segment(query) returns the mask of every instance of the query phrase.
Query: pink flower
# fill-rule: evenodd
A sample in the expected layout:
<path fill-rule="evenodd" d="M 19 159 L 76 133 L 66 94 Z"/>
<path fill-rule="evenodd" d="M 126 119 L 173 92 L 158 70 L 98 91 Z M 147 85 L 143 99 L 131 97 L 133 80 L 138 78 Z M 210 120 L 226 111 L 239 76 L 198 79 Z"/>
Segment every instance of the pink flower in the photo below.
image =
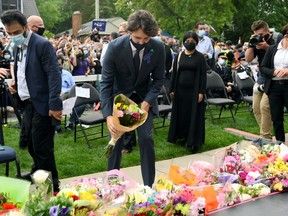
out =
<path fill-rule="evenodd" d="M 288 154 L 285 154 L 283 158 L 284 163 L 285 162 L 288 162 Z"/>
<path fill-rule="evenodd" d="M 118 110 L 117 116 L 119 117 L 123 117 L 124 116 L 124 112 L 122 110 Z"/>

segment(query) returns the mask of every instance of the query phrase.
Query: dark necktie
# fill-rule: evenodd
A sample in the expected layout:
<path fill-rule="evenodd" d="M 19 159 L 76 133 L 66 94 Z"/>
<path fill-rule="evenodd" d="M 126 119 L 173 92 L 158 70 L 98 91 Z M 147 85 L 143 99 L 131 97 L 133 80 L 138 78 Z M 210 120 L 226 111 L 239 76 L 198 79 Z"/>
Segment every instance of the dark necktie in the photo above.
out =
<path fill-rule="evenodd" d="M 137 78 L 140 68 L 140 58 L 139 54 L 141 50 L 142 49 L 136 49 L 136 52 L 133 58 L 134 65 L 136 77 Z"/>

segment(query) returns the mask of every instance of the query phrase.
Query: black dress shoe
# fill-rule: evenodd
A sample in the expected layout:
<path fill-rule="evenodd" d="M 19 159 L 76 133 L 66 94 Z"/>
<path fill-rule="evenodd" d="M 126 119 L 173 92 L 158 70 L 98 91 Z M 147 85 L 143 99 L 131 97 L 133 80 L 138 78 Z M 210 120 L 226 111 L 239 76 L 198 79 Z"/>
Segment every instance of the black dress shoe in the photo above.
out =
<path fill-rule="evenodd" d="M 21 177 L 19 177 L 25 180 L 29 181 L 33 183 L 32 180 L 31 176 L 31 172 L 23 172 L 22 174 L 21 172 Z"/>

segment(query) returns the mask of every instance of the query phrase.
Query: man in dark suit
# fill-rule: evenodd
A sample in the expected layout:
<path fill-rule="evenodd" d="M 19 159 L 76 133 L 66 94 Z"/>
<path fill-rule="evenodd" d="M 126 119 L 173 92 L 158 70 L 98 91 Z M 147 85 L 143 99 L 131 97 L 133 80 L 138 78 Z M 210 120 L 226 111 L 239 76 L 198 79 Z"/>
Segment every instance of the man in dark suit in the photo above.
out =
<path fill-rule="evenodd" d="M 131 34 L 120 37 L 110 43 L 105 56 L 102 72 L 102 80 L 100 84 L 101 90 L 101 103 L 103 107 L 103 115 L 106 119 L 108 128 L 111 135 L 119 133 L 114 125 L 112 116 L 113 100 L 114 96 L 121 93 L 129 97 L 137 103 L 141 103 L 141 107 L 149 113 L 148 117 L 145 123 L 137 129 L 138 139 L 140 147 L 142 177 L 144 184 L 151 187 L 154 182 L 155 176 L 155 159 L 154 142 L 152 138 L 153 118 L 153 114 L 158 114 L 158 110 L 157 97 L 159 94 L 165 78 L 165 53 L 163 43 L 153 38 L 158 32 L 158 26 L 152 14 L 143 10 L 139 10 L 129 16 L 127 30 Z M 108 170 L 116 169 L 120 169 L 121 157 L 122 159 L 121 151 L 123 147 L 123 138 L 120 138 L 115 147 L 112 154 L 109 159 L 108 164 Z M 139 64 L 134 63 L 138 53 L 140 58 Z"/>
<path fill-rule="evenodd" d="M 31 172 L 32 173 L 39 169 L 50 171 L 52 175 L 53 181 L 54 191 L 59 191 L 58 174 L 54 154 L 54 141 L 55 127 L 53 124 L 54 121 L 60 121 L 62 116 L 62 102 L 60 97 L 61 89 L 61 76 L 55 53 L 52 46 L 49 41 L 31 31 L 29 31 L 26 18 L 20 11 L 14 10 L 8 10 L 1 15 L 1 20 L 5 27 L 7 33 L 11 40 L 15 44 L 14 61 L 14 65 L 15 81 L 12 82 L 10 87 L 17 91 L 19 98 L 24 105 L 24 117 L 23 121 L 25 125 L 26 134 L 28 135 L 28 146 L 29 152 L 33 159 L 34 163 Z"/>

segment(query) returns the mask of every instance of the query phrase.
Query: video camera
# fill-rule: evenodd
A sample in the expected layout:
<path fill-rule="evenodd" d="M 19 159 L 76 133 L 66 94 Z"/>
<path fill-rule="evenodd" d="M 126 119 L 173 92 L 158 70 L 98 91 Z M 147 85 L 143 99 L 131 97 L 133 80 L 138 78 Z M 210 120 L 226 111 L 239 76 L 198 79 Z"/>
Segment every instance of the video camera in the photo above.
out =
<path fill-rule="evenodd" d="M 258 43 L 263 42 L 264 37 L 261 35 L 256 35 L 252 37 L 249 42 L 249 46 L 252 47 L 256 47 L 254 46 L 258 45 Z"/>

